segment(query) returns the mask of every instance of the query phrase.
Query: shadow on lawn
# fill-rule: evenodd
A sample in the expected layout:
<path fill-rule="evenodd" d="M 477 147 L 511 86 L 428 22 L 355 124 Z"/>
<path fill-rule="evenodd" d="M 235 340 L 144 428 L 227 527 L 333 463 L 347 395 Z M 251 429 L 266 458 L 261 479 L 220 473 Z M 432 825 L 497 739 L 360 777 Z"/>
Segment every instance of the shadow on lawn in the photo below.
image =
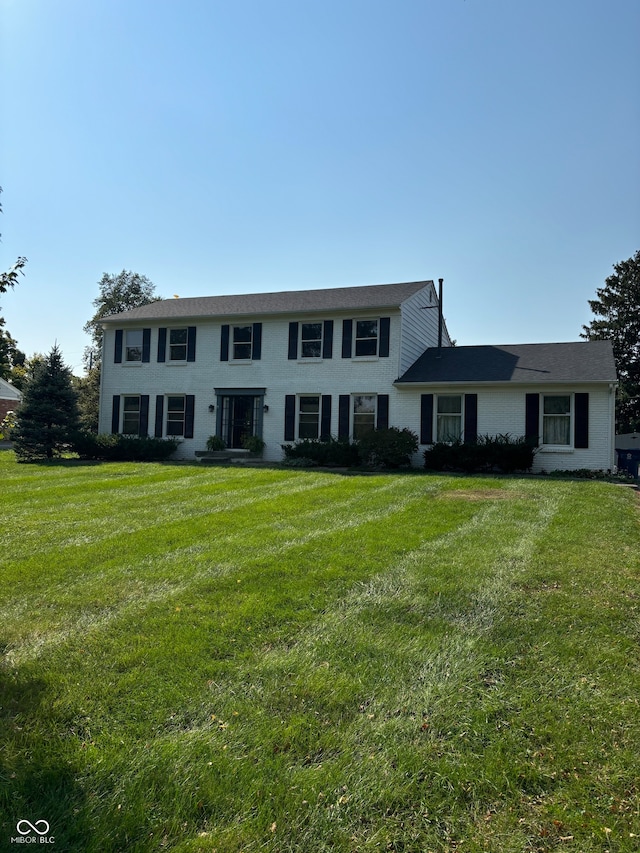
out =
<path fill-rule="evenodd" d="M 89 829 L 85 815 L 85 797 L 76 779 L 78 769 L 64 763 L 59 756 L 64 747 L 47 724 L 47 705 L 51 698 L 48 683 L 39 679 L 26 679 L 9 670 L 0 659 L 0 850 L 14 849 L 16 843 L 44 843 L 45 838 L 54 839 L 55 849 L 67 851 L 83 851 L 91 848 Z"/>

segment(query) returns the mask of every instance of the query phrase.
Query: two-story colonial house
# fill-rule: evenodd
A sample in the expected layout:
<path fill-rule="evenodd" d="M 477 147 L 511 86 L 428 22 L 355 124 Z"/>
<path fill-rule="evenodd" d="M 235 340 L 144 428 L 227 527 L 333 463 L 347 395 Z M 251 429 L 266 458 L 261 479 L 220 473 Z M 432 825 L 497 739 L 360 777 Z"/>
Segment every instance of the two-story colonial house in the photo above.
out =
<path fill-rule="evenodd" d="M 538 442 L 537 469 L 613 467 L 615 368 L 609 342 L 516 345 L 499 347 L 453 347 L 441 311 L 441 297 L 431 280 L 409 283 L 288 292 L 162 300 L 104 319 L 100 431 L 183 439 L 175 458 L 192 459 L 212 434 L 221 437 L 228 448 L 241 448 L 248 436 L 259 436 L 266 443 L 264 459 L 280 461 L 283 443 L 332 436 L 357 438 L 368 430 L 389 426 L 408 427 L 417 433 L 424 448 L 436 440 L 472 440 L 482 434 L 527 435 Z"/>

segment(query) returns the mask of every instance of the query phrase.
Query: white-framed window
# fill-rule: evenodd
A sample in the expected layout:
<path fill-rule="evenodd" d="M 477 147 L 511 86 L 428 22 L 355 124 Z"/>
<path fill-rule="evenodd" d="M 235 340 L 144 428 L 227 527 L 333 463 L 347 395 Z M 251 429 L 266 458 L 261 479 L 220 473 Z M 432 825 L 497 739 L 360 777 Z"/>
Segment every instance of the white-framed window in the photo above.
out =
<path fill-rule="evenodd" d="M 376 425 L 377 395 L 352 395 L 353 415 L 353 428 L 352 433 L 355 440 L 360 438 L 367 433 L 373 431 Z"/>
<path fill-rule="evenodd" d="M 166 398 L 167 402 L 166 423 L 166 436 L 184 436 L 185 432 L 185 409 L 186 399 L 184 395 L 171 395 Z"/>
<path fill-rule="evenodd" d="M 459 395 L 437 395 L 436 418 L 436 442 L 452 442 L 460 440 L 462 436 L 463 422 L 463 396 Z"/>
<path fill-rule="evenodd" d="M 129 435 L 139 435 L 140 431 L 140 421 L 141 403 L 139 395 L 123 396 L 122 434 Z"/>
<path fill-rule="evenodd" d="M 571 402 L 572 398 L 570 394 L 544 394 L 543 398 L 542 413 L 542 445 L 557 446 L 571 446 L 571 419 L 572 409 Z"/>
<path fill-rule="evenodd" d="M 253 347 L 253 327 L 251 324 L 242 326 L 234 326 L 232 329 L 232 359 L 235 361 L 247 361 L 252 359 Z"/>
<path fill-rule="evenodd" d="M 320 395 L 300 395 L 298 398 L 298 439 L 318 439 L 320 435 L 321 401 Z"/>
<path fill-rule="evenodd" d="M 366 320 L 356 320 L 355 325 L 355 357 L 378 356 L 379 329 L 379 323 L 377 319 L 368 319 Z"/>
<path fill-rule="evenodd" d="M 125 362 L 142 362 L 143 350 L 143 330 L 141 329 L 125 330 Z"/>
<path fill-rule="evenodd" d="M 188 330 L 185 326 L 184 328 L 173 328 L 169 330 L 169 361 L 187 361 Z"/>
<path fill-rule="evenodd" d="M 314 322 L 312 323 L 300 323 L 300 343 L 299 350 L 300 358 L 304 359 L 313 358 L 322 358 L 323 332 L 323 322 Z"/>

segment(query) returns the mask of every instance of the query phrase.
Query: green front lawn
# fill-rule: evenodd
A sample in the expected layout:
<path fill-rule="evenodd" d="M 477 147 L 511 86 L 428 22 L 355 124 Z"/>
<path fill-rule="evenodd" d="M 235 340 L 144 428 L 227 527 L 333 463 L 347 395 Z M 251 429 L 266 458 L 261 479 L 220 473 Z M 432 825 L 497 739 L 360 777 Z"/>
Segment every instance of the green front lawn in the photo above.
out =
<path fill-rule="evenodd" d="M 622 486 L 525 478 L 466 478 L 413 474 L 344 476 L 320 471 L 204 468 L 186 464 L 16 464 L 10 450 L 0 453 L 2 493 L 0 627 L 0 850 L 16 849 L 17 821 L 48 821 L 56 850 L 84 853 L 136 852 L 327 851 L 497 851 L 635 851 L 640 848 L 640 653 L 640 505 L 637 494 Z"/>

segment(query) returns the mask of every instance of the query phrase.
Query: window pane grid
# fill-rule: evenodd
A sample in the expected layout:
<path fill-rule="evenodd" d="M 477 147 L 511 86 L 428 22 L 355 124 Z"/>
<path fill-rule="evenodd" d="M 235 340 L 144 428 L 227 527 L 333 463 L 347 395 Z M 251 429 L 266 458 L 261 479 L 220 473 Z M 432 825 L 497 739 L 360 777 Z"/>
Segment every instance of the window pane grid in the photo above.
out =
<path fill-rule="evenodd" d="M 233 360 L 250 360 L 252 356 L 252 326 L 236 326 L 233 330 Z"/>
<path fill-rule="evenodd" d="M 364 320 L 362 321 L 356 321 L 355 352 L 356 357 L 361 356 L 373 356 L 377 355 L 378 339 L 378 320 Z"/>
<path fill-rule="evenodd" d="M 123 403 L 123 414 L 122 433 L 126 435 L 138 435 L 140 430 L 140 396 L 125 396 Z"/>
<path fill-rule="evenodd" d="M 142 361 L 143 333 L 142 329 L 130 330 L 126 332 L 126 356 L 125 354 L 126 361 Z"/>
<path fill-rule="evenodd" d="M 303 323 L 301 327 L 301 358 L 317 358 L 321 357 L 322 349 L 322 323 L 317 323 L 305 324 Z"/>
<path fill-rule="evenodd" d="M 320 398 L 317 394 L 313 396 L 305 396 L 299 398 L 299 412 L 298 433 L 299 439 L 317 439 L 319 435 L 320 411 Z"/>
<path fill-rule="evenodd" d="M 375 429 L 376 403 L 377 399 L 375 395 L 355 395 L 353 398 L 353 438 L 357 440 L 359 438 Z"/>
<path fill-rule="evenodd" d="M 186 328 L 182 328 L 178 329 L 170 329 L 170 361 L 185 361 L 187 357 L 187 341 L 188 333 Z"/>
<path fill-rule="evenodd" d="M 184 436 L 185 412 L 185 396 L 171 396 L 167 398 L 167 413 L 166 434 L 172 436 Z"/>

